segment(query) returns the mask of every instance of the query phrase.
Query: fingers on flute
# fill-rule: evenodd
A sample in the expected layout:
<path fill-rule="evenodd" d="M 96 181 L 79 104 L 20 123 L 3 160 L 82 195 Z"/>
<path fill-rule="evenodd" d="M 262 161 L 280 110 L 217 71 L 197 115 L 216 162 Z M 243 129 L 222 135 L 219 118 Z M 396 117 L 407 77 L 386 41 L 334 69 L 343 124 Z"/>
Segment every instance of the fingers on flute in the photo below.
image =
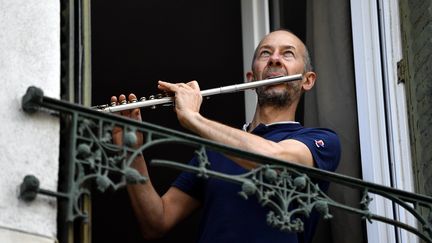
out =
<path fill-rule="evenodd" d="M 137 108 L 130 111 L 131 118 L 138 119 L 136 120 L 141 120 L 141 117 L 140 110 L 141 109 Z M 129 94 L 128 98 L 129 102 L 137 102 L 137 98 L 135 94 L 131 93 L 132 94 Z"/>
<path fill-rule="evenodd" d="M 137 98 L 135 94 L 132 93 L 128 95 L 127 99 L 126 100 L 126 95 L 122 94 L 118 96 L 118 99 L 116 96 L 112 96 L 110 100 L 111 101 L 110 104 L 113 105 L 119 105 L 128 103 L 137 102 Z M 137 109 L 129 110 L 125 110 L 117 112 L 114 113 L 129 117 L 139 120 L 141 120 L 140 110 L 138 107 Z"/>
<path fill-rule="evenodd" d="M 119 97 L 119 102 L 117 102 L 121 105 L 124 104 L 128 104 L 127 103 L 126 95 L 122 94 Z M 128 116 L 129 118 L 130 114 L 130 110 L 122 110 L 124 111 L 120 111 L 120 114 L 124 116 Z"/>
<path fill-rule="evenodd" d="M 120 104 L 124 104 L 127 103 L 126 98 L 127 97 L 123 94 L 122 93 L 119 97 L 113 96 L 112 96 L 110 100 L 110 104 L 111 106 L 115 106 Z M 116 112 L 112 113 L 115 114 L 128 115 L 122 112 Z"/>
<path fill-rule="evenodd" d="M 111 99 L 111 104 L 115 103 L 115 105 L 121 104 L 123 103 L 127 103 L 126 98 L 127 97 L 123 94 L 121 94 L 118 98 L 118 100 L 116 96 L 112 96 Z M 128 97 L 129 102 L 136 101 L 137 101 L 137 99 L 135 95 L 134 94 L 130 94 Z"/>

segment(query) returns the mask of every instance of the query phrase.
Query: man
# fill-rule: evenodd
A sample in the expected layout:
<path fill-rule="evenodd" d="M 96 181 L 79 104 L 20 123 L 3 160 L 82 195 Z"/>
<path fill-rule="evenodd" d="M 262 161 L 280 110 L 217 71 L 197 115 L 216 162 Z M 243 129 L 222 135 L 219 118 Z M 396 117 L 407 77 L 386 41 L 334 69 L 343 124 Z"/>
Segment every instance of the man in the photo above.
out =
<path fill-rule="evenodd" d="M 175 111 L 180 124 L 201 137 L 234 147 L 293 163 L 334 171 L 338 164 L 340 153 L 340 145 L 336 134 L 330 130 L 305 128 L 295 121 L 295 112 L 302 94 L 312 88 L 317 75 L 312 71 L 308 52 L 302 41 L 292 33 L 284 30 L 278 30 L 265 36 L 255 51 L 251 72 L 246 73 L 248 81 L 267 79 L 273 77 L 303 73 L 303 80 L 257 88 L 258 104 L 252 122 L 242 130 L 230 127 L 203 117 L 199 112 L 202 100 L 198 83 L 194 81 L 187 83 L 171 83 L 159 81 L 158 88 L 175 94 Z M 142 185 L 129 185 L 128 189 L 133 207 L 145 238 L 153 238 L 161 236 L 199 207 L 203 207 L 203 218 L 200 225 L 199 242 L 305 242 L 310 241 L 315 222 L 306 221 L 306 234 L 285 233 L 266 224 L 267 208 L 260 206 L 253 197 L 246 200 L 237 195 L 240 190 L 239 185 L 210 178 L 206 180 L 198 178 L 194 174 L 185 172 L 181 174 L 168 191 L 161 198 L 155 191 L 150 181 Z M 252 162 L 207 151 L 212 170 L 230 174 L 242 174 L 258 165 Z M 146 165 L 143 157 L 137 157 L 132 166 L 143 174 L 148 176 Z M 141 119 L 139 108 L 132 111 L 125 111 L 121 114 L 136 119 Z M 118 129 L 113 132 L 114 142 L 120 144 L 122 131 Z M 112 102 L 120 102 L 126 98 L 122 94 L 119 98 L 111 97 Z M 128 98 L 132 100 L 137 98 L 132 94 Z M 142 144 L 142 136 L 140 136 L 138 144 Z M 197 162 L 193 159 L 192 164 Z"/>

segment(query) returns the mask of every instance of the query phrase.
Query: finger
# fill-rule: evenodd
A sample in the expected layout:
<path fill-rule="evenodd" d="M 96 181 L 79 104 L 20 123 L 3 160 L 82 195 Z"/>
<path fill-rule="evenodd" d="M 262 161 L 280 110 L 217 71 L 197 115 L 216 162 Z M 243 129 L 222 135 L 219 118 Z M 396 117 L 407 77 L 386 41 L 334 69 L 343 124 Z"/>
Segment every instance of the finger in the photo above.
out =
<path fill-rule="evenodd" d="M 117 97 L 116 96 L 112 96 L 110 100 L 110 106 L 115 106 L 119 104 L 118 101 Z M 121 113 L 118 112 L 116 112 L 112 114 L 117 114 L 117 115 Z"/>
<path fill-rule="evenodd" d="M 119 145 L 123 144 L 123 128 L 120 126 L 115 126 L 112 130 L 112 141 L 114 144 Z"/>
<path fill-rule="evenodd" d="M 163 81 L 158 81 L 158 88 L 161 90 L 174 93 L 177 92 L 180 87 L 176 84 L 171 83 Z"/>
<path fill-rule="evenodd" d="M 117 135 L 116 134 L 123 131 L 122 127 L 120 126 L 114 126 L 112 130 L 113 135 Z"/>
<path fill-rule="evenodd" d="M 126 101 L 126 96 L 123 94 L 122 93 L 119 97 L 119 102 L 120 104 L 124 104 Z"/>
<path fill-rule="evenodd" d="M 135 94 L 131 93 L 130 95 L 129 93 L 128 100 L 131 104 L 132 103 L 137 101 L 137 98 Z"/>
<path fill-rule="evenodd" d="M 136 108 L 132 110 L 130 114 L 131 114 L 131 118 L 132 118 L 139 120 L 143 120 L 141 118 L 140 109 L 138 108 Z M 136 102 L 137 100 L 137 98 L 135 94 L 131 93 L 132 94 L 129 94 L 128 98 L 129 102 Z"/>
<path fill-rule="evenodd" d="M 119 97 L 119 103 L 120 105 L 127 104 L 126 96 L 123 94 L 122 93 Z M 120 111 L 120 114 L 124 116 L 130 116 L 130 111 L 128 110 L 122 110 L 124 111 Z"/>
<path fill-rule="evenodd" d="M 196 90 L 200 90 L 200 88 L 198 82 L 195 80 L 191 81 L 186 84 L 193 89 Z"/>
<path fill-rule="evenodd" d="M 113 105 L 117 104 L 117 97 L 116 96 L 112 96 L 110 100 L 110 104 L 115 104 Z"/>

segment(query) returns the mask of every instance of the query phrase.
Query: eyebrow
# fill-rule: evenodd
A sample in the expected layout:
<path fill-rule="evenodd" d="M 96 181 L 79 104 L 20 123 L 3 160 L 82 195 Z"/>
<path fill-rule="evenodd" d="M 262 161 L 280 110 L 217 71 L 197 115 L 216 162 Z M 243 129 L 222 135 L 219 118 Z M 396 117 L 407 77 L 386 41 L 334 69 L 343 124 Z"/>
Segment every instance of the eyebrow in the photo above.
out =
<path fill-rule="evenodd" d="M 282 49 L 292 49 L 296 50 L 295 46 L 291 45 L 284 45 L 283 44 Z M 263 45 L 258 49 L 260 50 L 264 48 L 270 49 L 274 49 L 274 47 L 270 45 Z"/>

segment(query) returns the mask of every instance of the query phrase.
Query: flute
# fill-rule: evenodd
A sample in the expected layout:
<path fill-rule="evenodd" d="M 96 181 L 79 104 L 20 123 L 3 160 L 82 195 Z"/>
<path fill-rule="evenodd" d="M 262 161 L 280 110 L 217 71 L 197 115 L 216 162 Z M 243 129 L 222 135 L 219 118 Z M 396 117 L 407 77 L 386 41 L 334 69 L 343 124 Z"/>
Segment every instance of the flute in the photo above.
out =
<path fill-rule="evenodd" d="M 252 89 L 263 86 L 272 85 L 281 83 L 294 81 L 302 79 L 302 74 L 294 74 L 296 75 L 272 77 L 268 79 L 256 81 L 249 82 L 240 84 L 236 84 L 217 88 L 209 89 L 201 91 L 201 95 L 204 97 L 214 95 L 226 93 L 230 93 Z M 138 101 L 116 105 L 100 105 L 91 107 L 100 111 L 109 112 L 116 112 L 138 108 L 150 107 L 154 107 L 158 105 L 173 103 L 174 97 L 169 96 L 169 97 L 156 98 L 152 98 L 148 99 L 142 98 Z"/>

